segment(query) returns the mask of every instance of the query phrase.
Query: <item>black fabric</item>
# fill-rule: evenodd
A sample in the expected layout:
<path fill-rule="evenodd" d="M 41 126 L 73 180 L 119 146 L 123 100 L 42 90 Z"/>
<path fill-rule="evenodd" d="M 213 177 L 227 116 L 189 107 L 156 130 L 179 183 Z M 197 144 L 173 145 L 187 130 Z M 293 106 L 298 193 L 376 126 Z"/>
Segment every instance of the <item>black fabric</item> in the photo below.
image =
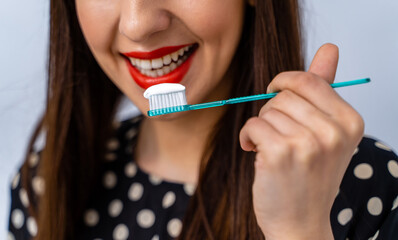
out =
<path fill-rule="evenodd" d="M 100 189 L 91 199 L 82 220 L 83 226 L 79 234 L 79 239 L 133 239 L 146 240 L 173 239 L 179 234 L 182 227 L 182 220 L 191 195 L 194 193 L 195 185 L 167 181 L 142 171 L 134 162 L 132 151 L 135 138 L 141 117 L 122 122 L 115 130 L 115 135 L 108 143 L 108 152 L 105 157 L 106 161 Z M 368 137 L 364 137 L 353 156 L 336 197 L 330 216 L 333 231 L 335 238 L 344 240 L 381 239 L 398 239 L 398 158 L 391 149 L 375 139 Z M 36 234 L 37 230 L 35 219 L 28 215 L 27 208 L 30 203 L 27 198 L 26 191 L 21 187 L 20 175 L 18 172 L 11 185 L 11 195 L 12 199 L 10 215 L 8 239 L 30 239 Z M 40 158 L 39 152 L 33 152 L 29 159 L 29 164 L 33 173 L 32 184 L 34 191 L 38 195 L 45 190 L 45 184 L 35 172 Z"/>

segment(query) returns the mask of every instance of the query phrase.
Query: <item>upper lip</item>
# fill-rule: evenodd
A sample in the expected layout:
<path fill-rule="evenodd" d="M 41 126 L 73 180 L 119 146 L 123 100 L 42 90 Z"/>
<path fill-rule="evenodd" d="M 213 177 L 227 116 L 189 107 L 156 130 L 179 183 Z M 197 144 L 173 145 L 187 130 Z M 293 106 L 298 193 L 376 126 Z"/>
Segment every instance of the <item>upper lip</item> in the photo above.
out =
<path fill-rule="evenodd" d="M 192 43 L 190 44 L 181 45 L 175 46 L 168 46 L 157 49 L 152 51 L 146 52 L 135 51 L 126 53 L 121 53 L 127 57 L 129 57 L 141 59 L 154 59 L 162 57 L 168 54 L 170 54 L 184 47 L 192 45 Z"/>

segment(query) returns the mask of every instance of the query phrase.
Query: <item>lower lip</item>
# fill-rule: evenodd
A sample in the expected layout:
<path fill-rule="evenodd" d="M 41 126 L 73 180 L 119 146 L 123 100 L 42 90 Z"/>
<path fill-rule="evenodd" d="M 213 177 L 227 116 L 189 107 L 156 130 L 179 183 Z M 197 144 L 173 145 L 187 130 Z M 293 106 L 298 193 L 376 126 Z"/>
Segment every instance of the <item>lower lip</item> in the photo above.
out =
<path fill-rule="evenodd" d="M 196 50 L 186 59 L 187 60 L 178 67 L 169 73 L 160 77 L 151 77 L 144 75 L 136 68 L 132 65 L 129 59 L 125 59 L 129 71 L 134 81 L 142 88 L 146 89 L 150 87 L 151 86 L 162 83 L 177 83 L 181 82 L 183 78 L 188 71 L 191 64 L 192 60 L 193 57 L 196 52 Z"/>

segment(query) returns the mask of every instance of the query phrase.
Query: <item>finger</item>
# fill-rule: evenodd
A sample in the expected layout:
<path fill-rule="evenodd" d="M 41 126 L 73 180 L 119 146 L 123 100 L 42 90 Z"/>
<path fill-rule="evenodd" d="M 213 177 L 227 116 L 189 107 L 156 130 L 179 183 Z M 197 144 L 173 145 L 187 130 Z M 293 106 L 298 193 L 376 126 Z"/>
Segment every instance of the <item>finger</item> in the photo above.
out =
<path fill-rule="evenodd" d="M 295 136 L 300 135 L 300 134 L 305 128 L 305 127 L 299 124 L 299 123 L 283 112 L 275 108 L 271 107 L 270 107 L 261 111 L 259 117 L 265 120 L 279 132 L 284 135 L 287 136 Z"/>
<path fill-rule="evenodd" d="M 284 90 L 284 91 L 280 93 L 274 98 L 267 102 L 261 110 L 260 115 L 265 113 L 271 109 L 275 109 L 281 112 L 308 130 L 312 132 L 315 137 L 324 145 L 326 144 L 325 140 L 323 136 L 330 134 L 331 128 L 336 126 L 336 122 L 328 115 L 324 113 L 317 108 L 309 102 L 303 98 L 296 94 L 288 90 Z M 297 131 L 304 131 L 301 129 L 296 127 Z M 278 129 L 277 125 L 274 127 Z"/>
<path fill-rule="evenodd" d="M 273 145 L 277 145 L 276 142 L 282 142 L 282 135 L 268 123 L 263 119 L 256 117 L 252 117 L 246 122 L 241 131 L 239 137 L 241 146 L 244 151 L 253 151 L 254 149 L 257 151 L 263 151 L 265 146 L 272 148 Z"/>
<path fill-rule="evenodd" d="M 275 77 L 274 79 L 270 84 L 267 91 L 272 92 L 282 91 L 274 98 L 277 98 L 283 91 L 288 90 L 300 96 L 305 99 L 323 112 L 336 117 L 340 116 L 347 113 L 347 108 L 349 108 L 349 104 L 345 102 L 327 82 L 320 79 L 320 77 L 311 73 L 301 72 L 284 72 Z"/>
<path fill-rule="evenodd" d="M 339 55 L 338 47 L 336 45 L 330 44 L 324 44 L 326 45 L 321 46 L 315 55 L 308 71 L 309 72 L 313 73 L 319 76 L 330 84 L 334 82 L 336 72 L 338 63 Z"/>

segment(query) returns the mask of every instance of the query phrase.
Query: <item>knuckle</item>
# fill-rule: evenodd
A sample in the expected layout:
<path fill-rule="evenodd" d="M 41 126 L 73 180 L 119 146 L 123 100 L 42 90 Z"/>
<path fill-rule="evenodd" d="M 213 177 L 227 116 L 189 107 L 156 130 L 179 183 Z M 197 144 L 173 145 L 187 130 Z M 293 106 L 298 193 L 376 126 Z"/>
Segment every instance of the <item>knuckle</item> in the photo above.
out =
<path fill-rule="evenodd" d="M 270 120 L 274 117 L 277 112 L 277 110 L 275 108 L 271 107 L 267 108 L 269 109 L 263 111 L 260 116 L 260 118 L 267 120 Z"/>
<path fill-rule="evenodd" d="M 241 134 L 245 132 L 251 132 L 253 128 L 255 128 L 258 123 L 259 120 L 258 117 L 252 117 L 248 119 L 242 128 L 240 134 Z"/>
<path fill-rule="evenodd" d="M 314 135 L 309 132 L 305 132 L 300 138 L 301 139 L 297 139 L 297 157 L 301 163 L 310 164 L 321 154 L 321 149 L 319 143 L 315 137 L 314 136 Z"/>
<path fill-rule="evenodd" d="M 258 118 L 256 117 L 252 117 L 250 118 L 246 121 L 245 126 L 248 127 L 256 124 L 258 120 Z"/>
<path fill-rule="evenodd" d="M 326 127 L 325 126 L 324 133 L 322 137 L 322 138 L 324 142 L 326 149 L 333 150 L 337 149 L 344 145 L 343 131 L 342 131 L 340 127 L 339 127 L 335 124 L 331 124 Z"/>
<path fill-rule="evenodd" d="M 269 109 L 270 101 L 274 99 L 272 99 L 268 101 L 260 110 L 258 116 L 260 117 L 264 115 L 267 111 Z"/>
<path fill-rule="evenodd" d="M 268 86 L 267 88 L 267 92 L 274 92 L 276 88 L 277 89 L 280 89 L 280 86 L 285 84 L 288 83 L 290 84 L 291 81 L 285 81 L 289 79 L 290 79 L 296 75 L 298 73 L 294 71 L 283 71 L 285 72 L 281 72 L 276 75 Z"/>
<path fill-rule="evenodd" d="M 364 121 L 360 114 L 355 111 L 354 111 L 348 125 L 348 129 L 349 133 L 350 134 L 355 137 L 359 137 L 363 135 L 364 131 L 365 125 Z"/>
<path fill-rule="evenodd" d="M 272 108 L 278 109 L 283 108 L 283 106 L 291 100 L 294 96 L 293 97 L 294 93 L 291 90 L 285 89 L 280 92 L 273 98 L 269 100 L 267 104 L 264 105 L 260 112 L 264 112 Z"/>
<path fill-rule="evenodd" d="M 294 93 L 290 90 L 288 89 L 284 89 L 286 90 L 281 91 L 275 98 L 279 100 L 280 101 L 287 101 L 291 99 L 292 99 Z"/>
<path fill-rule="evenodd" d="M 321 82 L 315 75 L 311 73 L 304 72 L 298 76 L 296 82 L 297 88 L 303 88 L 307 89 L 309 88 L 313 89 L 317 89 L 319 86 Z"/>

